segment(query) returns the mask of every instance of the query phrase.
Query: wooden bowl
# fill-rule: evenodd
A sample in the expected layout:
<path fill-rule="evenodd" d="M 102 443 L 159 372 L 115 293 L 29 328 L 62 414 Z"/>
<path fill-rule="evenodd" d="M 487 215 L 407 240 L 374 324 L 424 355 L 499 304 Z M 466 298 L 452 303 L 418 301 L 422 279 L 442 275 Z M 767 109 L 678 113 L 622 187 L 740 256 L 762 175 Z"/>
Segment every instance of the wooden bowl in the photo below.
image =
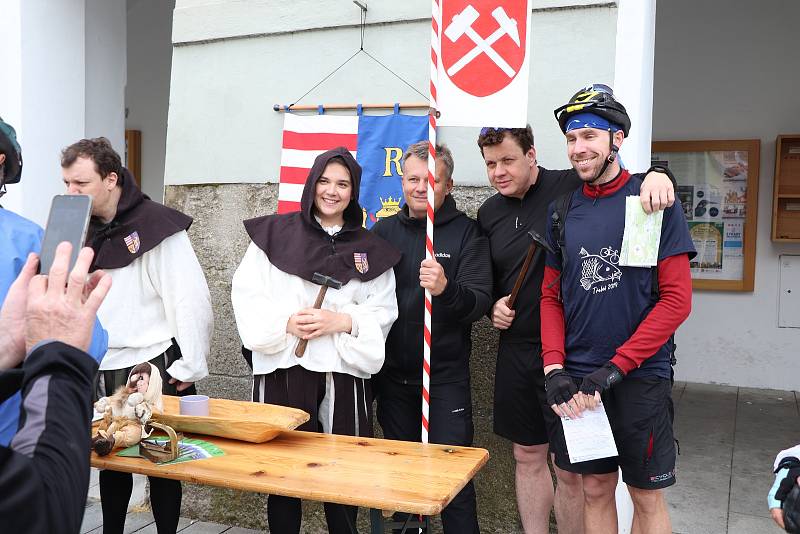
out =
<path fill-rule="evenodd" d="M 261 403 L 223 399 L 209 399 L 209 416 L 187 416 L 179 414 L 179 397 L 163 395 L 164 413 L 153 413 L 152 419 L 157 422 L 171 426 L 174 430 L 188 433 L 209 435 L 255 443 L 261 443 L 271 440 L 284 430 L 292 430 L 309 420 L 310 415 L 301 410 L 282 406 Z"/>

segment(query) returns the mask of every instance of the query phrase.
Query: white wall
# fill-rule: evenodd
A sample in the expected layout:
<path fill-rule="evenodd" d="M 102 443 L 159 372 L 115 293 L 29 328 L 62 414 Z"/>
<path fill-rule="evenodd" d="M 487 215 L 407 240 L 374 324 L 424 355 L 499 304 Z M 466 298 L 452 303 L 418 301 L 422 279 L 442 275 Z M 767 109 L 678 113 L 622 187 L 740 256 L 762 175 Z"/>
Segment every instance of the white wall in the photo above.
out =
<path fill-rule="evenodd" d="M 800 3 L 777 0 L 719 0 L 712 2 L 697 2 L 693 0 L 658 1 L 654 90 L 653 140 L 684 140 L 761 138 L 761 151 L 755 291 L 751 293 L 695 291 L 692 316 L 679 332 L 677 378 L 686 380 L 788 389 L 800 389 L 800 365 L 798 361 L 800 329 L 777 328 L 779 254 L 800 254 L 800 244 L 773 244 L 770 239 L 776 134 L 800 132 L 800 101 L 796 95 L 800 80 L 796 21 L 800 19 Z"/>
<path fill-rule="evenodd" d="M 352 4 L 331 0 L 299 0 L 292 3 L 177 0 L 173 36 L 174 49 L 170 99 L 165 184 L 258 182 L 277 181 L 283 115 L 272 111 L 273 104 L 290 104 L 360 48 L 359 10 Z M 565 145 L 551 111 L 588 82 L 613 83 L 616 18 L 616 9 L 607 2 L 536 0 L 532 20 L 532 64 L 529 117 L 534 127 L 540 163 L 553 167 L 566 166 Z M 426 95 L 429 69 L 430 3 L 424 0 L 370 3 L 364 48 Z M 301 103 L 358 103 L 426 100 L 361 54 L 304 99 Z M 452 147 L 456 160 L 456 179 L 459 184 L 486 185 L 485 169 L 476 145 L 477 129 L 443 128 L 440 137 Z M 582 47 L 606 51 L 587 62 L 585 52 L 576 53 L 578 38 Z M 586 21 L 591 19 L 593 28 L 604 28 L 586 34 Z M 578 8 L 560 9 L 567 4 Z"/>
<path fill-rule="evenodd" d="M 108 138 L 115 149 L 124 157 L 124 89 L 127 77 L 126 56 L 126 11 L 125 0 L 86 0 L 85 41 L 85 136 L 91 138 L 102 136 Z"/>
<path fill-rule="evenodd" d="M 105 135 L 117 144 L 122 137 L 121 98 L 124 77 L 120 78 L 120 64 L 124 73 L 124 17 L 124 12 L 118 8 L 125 0 L 65 0 L 54 2 L 43 0 L 0 0 L 0 12 L 4 28 L 0 35 L 0 62 L 3 66 L 0 88 L 0 114 L 17 129 L 23 152 L 24 164 L 22 182 L 8 187 L 8 194 L 2 200 L 3 205 L 41 224 L 45 224 L 52 196 L 63 192 L 60 170 L 60 151 L 69 144 L 87 135 Z M 87 45 L 103 49 L 97 53 L 85 51 Z M 121 40 L 111 34 L 122 31 Z M 85 31 L 87 25 L 93 26 L 89 31 Z"/>
<path fill-rule="evenodd" d="M 141 130 L 142 134 L 141 147 L 141 174 L 139 178 L 143 191 L 155 200 L 160 201 L 163 197 L 165 154 L 172 54 L 172 14 L 176 0 L 127 0 L 127 84 L 125 88 L 125 104 L 128 114 L 125 123 L 127 129 Z"/>
<path fill-rule="evenodd" d="M 67 144 L 83 136 L 85 118 L 84 95 L 84 0 L 67 0 L 55 3 L 44 0 L 5 0 L 0 13 L 10 12 L 10 4 L 15 3 L 20 15 L 18 24 L 19 32 L 0 32 L 4 39 L 19 37 L 19 46 L 10 45 L 18 55 L 3 66 L 3 84 L 18 84 L 19 92 L 14 99 L 0 101 L 0 113 L 17 129 L 23 152 L 24 165 L 21 183 L 8 186 L 8 194 L 3 199 L 4 206 L 20 213 L 42 225 L 46 222 L 51 197 L 64 191 L 60 178 L 59 151 Z"/>

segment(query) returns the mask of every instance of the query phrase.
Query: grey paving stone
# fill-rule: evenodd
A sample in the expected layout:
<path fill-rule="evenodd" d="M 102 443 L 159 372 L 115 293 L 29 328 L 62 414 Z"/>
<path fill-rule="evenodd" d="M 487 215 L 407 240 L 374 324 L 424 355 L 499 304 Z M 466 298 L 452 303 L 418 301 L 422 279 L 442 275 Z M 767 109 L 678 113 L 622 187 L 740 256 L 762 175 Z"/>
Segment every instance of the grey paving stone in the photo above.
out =
<path fill-rule="evenodd" d="M 87 503 L 80 531 L 83 534 L 90 532 L 102 526 L 102 510 L 99 502 L 90 502 L 92 503 Z"/>
<path fill-rule="evenodd" d="M 150 524 L 137 531 L 136 530 L 136 534 L 157 534 L 156 524 L 154 522 Z M 176 531 L 180 532 L 196 521 L 188 518 L 180 518 L 178 524 Z"/>
<path fill-rule="evenodd" d="M 676 485 L 668 488 L 665 492 L 674 532 L 689 533 L 725 534 L 728 517 L 728 488 L 730 477 L 729 470 L 725 472 L 711 472 L 700 470 L 683 469 L 679 461 Z"/>
<path fill-rule="evenodd" d="M 672 391 L 672 395 L 673 401 L 676 405 L 680 402 L 681 398 L 686 386 L 686 382 L 682 381 L 676 381 L 673 385 Z"/>
<path fill-rule="evenodd" d="M 197 522 L 180 531 L 183 534 L 220 534 L 228 530 L 231 527 L 217 523 L 203 522 Z"/>
<path fill-rule="evenodd" d="M 800 442 L 800 418 L 797 412 L 797 404 L 794 392 L 788 391 L 745 388 L 741 387 L 737 407 L 737 419 L 734 446 L 730 495 L 730 512 L 749 516 L 766 517 L 770 516 L 765 504 L 765 495 L 772 482 L 772 463 L 778 451 Z"/>
<path fill-rule="evenodd" d="M 265 531 L 246 529 L 238 527 L 233 527 L 228 530 L 224 531 L 224 534 L 261 534 L 265 532 Z"/>
<path fill-rule="evenodd" d="M 153 514 L 149 511 L 140 511 L 136 512 L 129 512 L 126 517 L 124 532 L 125 534 L 129 534 L 140 531 L 141 529 L 150 525 L 155 526 Z"/>
<path fill-rule="evenodd" d="M 777 526 L 770 518 L 760 517 L 732 512 L 730 515 L 728 530 L 728 534 L 778 534 L 784 531 Z"/>

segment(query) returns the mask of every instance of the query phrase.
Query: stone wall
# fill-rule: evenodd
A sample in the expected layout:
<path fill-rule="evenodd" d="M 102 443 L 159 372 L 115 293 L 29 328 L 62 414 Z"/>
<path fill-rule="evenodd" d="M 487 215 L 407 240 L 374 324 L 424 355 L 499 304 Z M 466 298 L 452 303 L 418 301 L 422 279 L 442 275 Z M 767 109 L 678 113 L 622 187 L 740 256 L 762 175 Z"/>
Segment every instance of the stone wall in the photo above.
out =
<path fill-rule="evenodd" d="M 208 281 L 215 313 L 215 327 L 209 364 L 210 376 L 198 384 L 199 392 L 217 397 L 247 399 L 250 395 L 251 375 L 240 354 L 240 344 L 230 301 L 230 284 L 235 270 L 249 242 L 241 220 L 276 211 L 277 188 L 275 184 L 228 185 L 167 186 L 165 203 L 194 217 L 195 221 L 189 232 L 192 242 Z M 476 478 L 480 525 L 484 533 L 522 532 L 517 515 L 514 492 L 513 460 L 510 443 L 492 434 L 492 403 L 497 336 L 487 319 L 482 319 L 474 328 L 471 362 L 475 433 L 475 445 L 490 450 L 490 460 Z M 182 515 L 251 528 L 265 528 L 265 496 L 192 485 L 187 485 L 184 495 Z M 455 187 L 454 196 L 459 207 L 474 217 L 478 206 L 494 192 L 488 187 L 463 187 Z M 320 503 L 306 503 L 303 532 L 325 532 L 324 520 Z M 367 514 L 360 513 L 360 531 L 367 531 Z"/>

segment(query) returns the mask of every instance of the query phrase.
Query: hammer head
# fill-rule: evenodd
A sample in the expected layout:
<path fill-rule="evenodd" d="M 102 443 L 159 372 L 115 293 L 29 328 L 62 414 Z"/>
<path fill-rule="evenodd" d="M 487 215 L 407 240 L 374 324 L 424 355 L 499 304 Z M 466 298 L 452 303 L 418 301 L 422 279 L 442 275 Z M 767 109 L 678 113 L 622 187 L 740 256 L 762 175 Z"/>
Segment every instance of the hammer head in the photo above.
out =
<path fill-rule="evenodd" d="M 331 277 L 315 272 L 312 277 L 312 282 L 320 285 L 324 285 L 330 288 L 337 289 L 341 289 L 343 283 Z"/>
<path fill-rule="evenodd" d="M 479 17 L 478 11 L 471 5 L 467 5 L 462 12 L 454 16 L 451 22 L 445 30 L 445 34 L 450 41 L 454 42 L 464 35 L 465 33 Z"/>
<path fill-rule="evenodd" d="M 517 46 L 520 46 L 520 41 L 517 23 L 517 21 L 509 17 L 503 7 L 499 6 L 492 11 L 492 15 L 499 25 L 500 28 L 514 41 Z"/>
<path fill-rule="evenodd" d="M 527 233 L 530 238 L 533 241 L 539 246 L 552 254 L 556 254 L 555 253 L 551 246 L 547 243 L 546 239 L 539 234 L 535 230 L 531 230 Z"/>

